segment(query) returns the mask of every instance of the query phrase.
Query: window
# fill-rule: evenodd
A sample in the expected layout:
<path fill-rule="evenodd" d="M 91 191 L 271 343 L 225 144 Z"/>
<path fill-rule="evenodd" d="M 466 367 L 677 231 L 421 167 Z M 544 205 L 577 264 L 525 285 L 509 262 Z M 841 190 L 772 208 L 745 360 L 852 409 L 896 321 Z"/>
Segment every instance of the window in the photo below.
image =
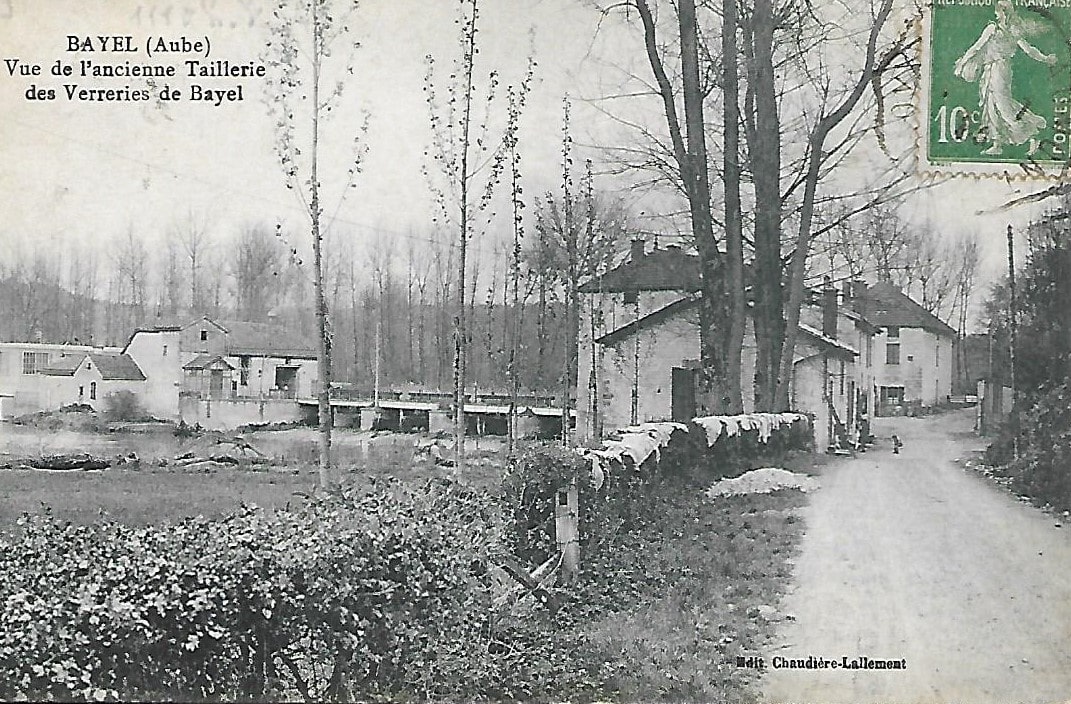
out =
<path fill-rule="evenodd" d="M 50 356 L 46 353 L 28 352 L 23 352 L 23 366 L 22 373 L 25 375 L 31 375 L 37 373 L 48 365 Z"/>
<path fill-rule="evenodd" d="M 78 394 L 79 401 L 81 401 L 84 397 L 84 386 L 79 385 Z"/>
<path fill-rule="evenodd" d="M 208 337 L 208 331 L 203 329 L 200 332 L 200 341 L 207 341 Z"/>
<path fill-rule="evenodd" d="M 90 400 L 96 400 L 97 396 L 97 384 L 95 381 L 90 383 Z"/>
<path fill-rule="evenodd" d="M 623 300 L 624 304 L 633 305 L 638 303 L 638 290 L 628 290 L 624 292 Z"/>
<path fill-rule="evenodd" d="M 903 403 L 904 391 L 904 387 L 886 387 L 882 386 L 880 390 L 879 400 L 882 405 L 900 405 Z"/>
<path fill-rule="evenodd" d="M 162 346 L 162 356 L 166 357 L 168 353 L 168 347 L 166 344 Z"/>
<path fill-rule="evenodd" d="M 900 343 L 886 343 L 886 365 L 900 365 Z"/>
<path fill-rule="evenodd" d="M 935 345 L 935 366 L 940 367 L 940 342 L 936 340 Z"/>
<path fill-rule="evenodd" d="M 899 326 L 887 326 L 887 337 L 889 338 L 898 339 L 900 336 L 900 331 Z"/>
<path fill-rule="evenodd" d="M 240 366 L 240 384 L 245 387 L 249 382 L 250 366 L 250 358 L 247 356 L 239 356 Z M 238 389 L 235 386 L 235 391 Z"/>

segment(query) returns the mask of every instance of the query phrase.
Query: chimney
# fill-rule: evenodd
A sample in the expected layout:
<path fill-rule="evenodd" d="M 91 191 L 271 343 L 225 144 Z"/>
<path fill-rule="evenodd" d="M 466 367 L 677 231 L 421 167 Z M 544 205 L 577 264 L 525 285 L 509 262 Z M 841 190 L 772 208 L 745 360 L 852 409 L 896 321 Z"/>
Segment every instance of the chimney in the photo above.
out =
<path fill-rule="evenodd" d="M 866 282 L 859 280 L 853 280 L 845 283 L 844 298 L 845 305 L 855 312 L 861 315 L 865 315 L 866 303 L 865 299 L 868 288 Z"/>
<path fill-rule="evenodd" d="M 638 237 L 631 240 L 630 260 L 635 262 L 644 257 L 645 253 L 645 242 L 642 237 Z"/>
<path fill-rule="evenodd" d="M 822 332 L 825 336 L 833 339 L 837 339 L 838 299 L 837 301 L 838 291 L 833 286 L 827 277 L 822 290 L 822 311 L 823 313 Z"/>

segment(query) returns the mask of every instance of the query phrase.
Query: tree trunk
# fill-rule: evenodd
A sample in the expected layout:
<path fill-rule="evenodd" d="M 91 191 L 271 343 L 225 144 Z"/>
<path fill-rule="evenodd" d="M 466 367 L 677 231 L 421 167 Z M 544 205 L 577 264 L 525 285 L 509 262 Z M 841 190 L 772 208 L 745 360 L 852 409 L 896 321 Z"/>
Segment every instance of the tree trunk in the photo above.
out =
<path fill-rule="evenodd" d="M 756 0 L 753 13 L 751 82 L 754 95 L 754 137 L 750 142 L 755 193 L 755 248 L 756 266 L 754 288 L 756 300 L 755 311 L 755 334 L 757 346 L 755 396 L 756 410 L 765 411 L 779 410 L 775 400 L 779 364 L 784 336 L 781 254 L 780 131 L 773 60 L 773 49 L 775 22 L 771 0 Z"/>
<path fill-rule="evenodd" d="M 834 110 L 820 118 L 808 139 L 807 170 L 804 176 L 804 195 L 800 210 L 800 221 L 790 265 L 788 282 L 789 296 L 785 319 L 785 336 L 780 359 L 774 408 L 788 408 L 793 368 L 794 350 L 805 289 L 804 284 L 807 260 L 811 243 L 811 232 L 817 186 L 821 175 L 821 167 L 825 158 L 824 149 L 827 137 L 855 108 L 867 87 L 875 77 L 877 39 L 892 9 L 892 0 L 883 0 L 870 29 L 864 66 L 853 86 L 852 90 Z M 887 54 L 883 62 L 891 56 Z"/>
<path fill-rule="evenodd" d="M 462 125 L 462 149 L 461 160 L 458 287 L 457 329 L 455 336 L 454 392 L 455 396 L 455 469 L 458 473 L 464 470 L 465 460 L 465 437 L 466 433 L 464 409 L 465 402 L 468 342 L 466 295 L 467 249 L 469 232 L 468 191 L 470 174 L 468 170 L 470 139 L 471 113 L 473 96 L 473 75 L 476 47 L 475 41 L 477 12 L 476 0 L 472 0 L 472 10 L 466 30 L 464 111 Z"/>
<path fill-rule="evenodd" d="M 728 373 L 740 380 L 742 348 L 746 324 L 746 307 L 743 268 L 742 215 L 740 185 L 741 178 L 739 132 L 740 113 L 739 104 L 737 27 L 738 23 L 737 0 L 722 0 L 723 18 L 722 38 L 724 147 L 723 160 L 723 184 L 724 188 L 726 253 L 728 262 L 731 308 L 727 358 Z M 742 397 L 734 410 L 743 411 Z"/>
<path fill-rule="evenodd" d="M 700 315 L 700 330 L 702 383 L 707 409 L 716 412 L 740 412 L 742 405 L 740 386 L 739 353 L 730 354 L 730 336 L 724 333 L 732 330 L 732 306 L 724 258 L 719 250 L 713 230 L 713 220 L 711 211 L 703 110 L 703 95 L 699 75 L 697 19 L 694 0 L 681 0 L 679 7 L 683 93 L 687 144 L 679 161 L 688 196 L 692 229 L 701 264 L 703 302 Z M 667 109 L 674 96 L 663 72 L 659 79 Z M 653 24 L 651 19 L 651 39 L 648 43 L 648 54 L 652 56 Z M 679 127 L 675 143 L 680 143 Z"/>
<path fill-rule="evenodd" d="M 319 477 L 321 486 L 330 491 L 336 487 L 331 464 L 332 416 L 330 401 L 331 375 L 331 345 L 327 304 L 324 288 L 324 276 L 318 172 L 319 109 L 319 86 L 322 40 L 322 29 L 318 16 L 318 2 L 312 2 L 313 21 L 312 84 L 312 137 L 310 199 L 310 207 L 314 260 L 314 284 L 315 310 L 318 334 L 317 356 L 320 382 L 318 392 L 319 440 Z"/>

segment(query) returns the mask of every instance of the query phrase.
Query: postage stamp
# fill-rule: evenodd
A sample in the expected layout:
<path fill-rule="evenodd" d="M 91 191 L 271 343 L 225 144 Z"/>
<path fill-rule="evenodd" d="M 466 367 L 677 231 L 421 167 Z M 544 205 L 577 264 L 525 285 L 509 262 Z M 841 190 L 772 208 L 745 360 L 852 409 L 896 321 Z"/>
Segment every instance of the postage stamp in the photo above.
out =
<path fill-rule="evenodd" d="M 928 172 L 1027 178 L 1063 178 L 1071 174 L 1071 0 L 931 0 L 923 19 L 923 60 L 921 112 L 919 116 L 920 168 Z"/>

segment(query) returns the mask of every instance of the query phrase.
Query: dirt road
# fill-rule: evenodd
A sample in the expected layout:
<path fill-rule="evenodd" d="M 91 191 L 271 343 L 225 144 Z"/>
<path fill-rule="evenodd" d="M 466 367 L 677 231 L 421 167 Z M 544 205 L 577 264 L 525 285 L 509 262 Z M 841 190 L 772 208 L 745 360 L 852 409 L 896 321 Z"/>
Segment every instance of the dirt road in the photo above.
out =
<path fill-rule="evenodd" d="M 762 654 L 767 672 L 762 683 L 766 702 L 956 702 L 1062 702 L 1071 700 L 1071 519 L 1058 528 L 1055 521 L 952 462 L 983 443 L 969 436 L 970 410 L 937 417 L 889 419 L 874 427 L 880 445 L 855 459 L 826 465 L 821 487 L 804 513 L 807 529 L 796 565 L 796 588 L 785 597 L 781 610 L 795 619 L 784 621 L 774 643 Z M 775 657 L 805 661 L 809 656 L 842 664 L 867 658 L 906 665 L 906 670 L 773 668 Z M 888 437 L 895 431 L 906 443 L 900 455 L 893 455 Z"/>

